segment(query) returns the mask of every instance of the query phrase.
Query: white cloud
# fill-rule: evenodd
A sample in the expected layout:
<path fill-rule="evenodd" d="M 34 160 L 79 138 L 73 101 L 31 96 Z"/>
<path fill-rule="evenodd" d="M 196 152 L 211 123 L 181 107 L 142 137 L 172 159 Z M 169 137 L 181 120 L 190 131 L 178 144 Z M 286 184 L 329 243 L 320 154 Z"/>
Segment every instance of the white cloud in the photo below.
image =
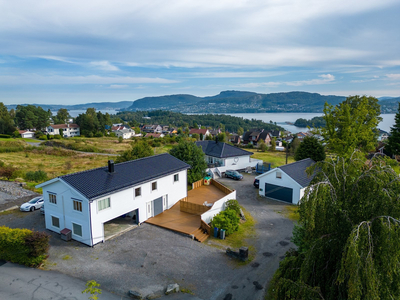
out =
<path fill-rule="evenodd" d="M 110 62 L 106 61 L 92 61 L 94 62 L 90 62 L 90 65 L 102 70 L 109 71 L 119 71 L 119 68 L 111 64 Z"/>
<path fill-rule="evenodd" d="M 400 74 L 386 74 L 386 77 L 390 79 L 391 80 L 400 80 Z"/>
<path fill-rule="evenodd" d="M 128 85 L 110 85 L 109 87 L 112 89 L 123 89 L 128 87 Z"/>

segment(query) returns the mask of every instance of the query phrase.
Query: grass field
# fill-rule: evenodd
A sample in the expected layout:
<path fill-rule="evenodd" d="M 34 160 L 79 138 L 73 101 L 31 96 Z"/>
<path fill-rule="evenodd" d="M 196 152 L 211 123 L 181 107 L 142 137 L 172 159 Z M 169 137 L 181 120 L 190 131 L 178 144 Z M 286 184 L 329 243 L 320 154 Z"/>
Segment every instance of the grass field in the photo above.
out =
<path fill-rule="evenodd" d="M 273 168 L 281 166 L 286 164 L 286 153 L 277 151 L 278 152 L 271 152 L 265 151 L 267 152 L 261 152 L 257 150 L 259 149 L 251 149 L 250 151 L 254 153 L 251 157 L 256 159 L 260 159 L 267 163 L 271 163 L 271 168 Z M 295 161 L 293 157 L 294 156 L 289 156 L 288 159 L 288 163 L 291 163 Z"/>

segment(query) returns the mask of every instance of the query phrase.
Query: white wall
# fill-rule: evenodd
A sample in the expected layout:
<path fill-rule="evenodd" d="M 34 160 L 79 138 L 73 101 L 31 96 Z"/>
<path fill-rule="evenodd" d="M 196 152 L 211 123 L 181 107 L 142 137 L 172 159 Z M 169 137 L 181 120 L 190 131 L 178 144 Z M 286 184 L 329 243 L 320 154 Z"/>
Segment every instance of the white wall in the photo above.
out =
<path fill-rule="evenodd" d="M 250 155 L 246 155 L 242 156 L 236 156 L 237 160 L 235 163 L 235 157 L 233 157 L 225 158 L 225 166 L 217 168 L 222 172 L 224 172 L 227 170 L 241 170 L 250 167 L 254 168 L 258 163 L 262 163 L 262 160 L 259 160 L 250 158 Z"/>
<path fill-rule="evenodd" d="M 296 182 L 289 176 L 278 168 L 272 170 L 257 177 L 255 177 L 259 179 L 259 193 L 261 196 L 265 196 L 265 183 L 273 184 L 276 185 L 293 189 L 292 200 L 292 204 L 297 204 L 302 195 L 300 190 L 303 190 L 303 195 L 304 193 L 304 189 Z M 281 178 L 276 178 L 276 174 L 277 170 L 281 172 Z"/>
<path fill-rule="evenodd" d="M 185 170 L 139 185 L 120 191 L 93 201 L 90 206 L 91 208 L 91 213 L 93 237 L 93 243 L 95 244 L 104 241 L 104 234 L 103 223 L 111 220 L 134 210 L 139 209 L 139 214 L 138 220 L 140 223 L 147 220 L 146 207 L 146 203 L 166 195 L 168 200 L 168 204 L 167 209 L 171 208 L 173 205 L 181 199 L 187 197 L 187 172 Z M 100 211 L 98 211 L 98 201 L 110 197 L 110 207 Z M 141 196 L 137 197 L 134 197 L 135 189 L 141 186 Z M 153 191 L 151 189 L 153 181 L 157 181 L 157 190 Z M 179 181 L 174 183 L 173 179 L 175 174 L 179 174 Z"/>
<path fill-rule="evenodd" d="M 229 200 L 236 199 L 236 191 L 233 191 L 233 192 L 227 195 L 214 203 L 210 210 L 209 210 L 201 215 L 201 219 L 208 224 L 209 223 L 210 223 L 212 218 L 217 214 L 225 209 L 225 202 L 227 202 Z"/>

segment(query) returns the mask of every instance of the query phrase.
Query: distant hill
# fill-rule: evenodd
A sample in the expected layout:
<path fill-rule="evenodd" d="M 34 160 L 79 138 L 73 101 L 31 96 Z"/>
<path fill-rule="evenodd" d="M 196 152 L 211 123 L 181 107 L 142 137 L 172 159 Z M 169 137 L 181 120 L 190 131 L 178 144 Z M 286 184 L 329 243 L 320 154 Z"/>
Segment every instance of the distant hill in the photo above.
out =
<path fill-rule="evenodd" d="M 157 97 L 148 97 L 137 100 L 129 107 L 124 110 L 131 111 L 165 109 L 178 112 L 189 113 L 245 113 L 274 112 L 322 112 L 323 108 L 325 102 L 335 105 L 345 100 L 345 97 L 339 96 L 326 96 L 315 93 L 297 92 L 262 94 L 252 92 L 234 91 L 224 91 L 215 96 L 203 97 L 198 97 L 190 95 L 173 95 Z"/>
<path fill-rule="evenodd" d="M 96 108 L 96 110 L 117 110 L 124 109 L 132 105 L 132 101 L 121 101 L 119 102 L 105 102 L 91 103 L 72 105 L 66 105 L 60 104 L 62 105 L 55 104 L 51 105 L 45 104 L 31 104 L 33 105 L 42 107 L 45 111 L 49 109 L 53 111 L 56 111 L 61 108 L 65 108 L 69 110 L 85 110 L 88 108 Z M 18 106 L 16 105 L 7 105 L 5 106 L 9 109 L 14 109 Z M 29 104 L 22 104 L 24 106 Z"/>

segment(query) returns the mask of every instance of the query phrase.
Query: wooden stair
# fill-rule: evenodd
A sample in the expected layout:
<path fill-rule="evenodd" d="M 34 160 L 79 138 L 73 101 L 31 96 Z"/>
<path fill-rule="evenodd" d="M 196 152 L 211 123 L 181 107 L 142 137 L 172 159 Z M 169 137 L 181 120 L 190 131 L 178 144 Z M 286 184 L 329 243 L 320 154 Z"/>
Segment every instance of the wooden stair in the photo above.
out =
<path fill-rule="evenodd" d="M 206 233 L 203 232 L 205 231 L 201 228 L 198 229 L 191 234 L 195 239 L 201 243 L 205 241 L 210 236 Z"/>

